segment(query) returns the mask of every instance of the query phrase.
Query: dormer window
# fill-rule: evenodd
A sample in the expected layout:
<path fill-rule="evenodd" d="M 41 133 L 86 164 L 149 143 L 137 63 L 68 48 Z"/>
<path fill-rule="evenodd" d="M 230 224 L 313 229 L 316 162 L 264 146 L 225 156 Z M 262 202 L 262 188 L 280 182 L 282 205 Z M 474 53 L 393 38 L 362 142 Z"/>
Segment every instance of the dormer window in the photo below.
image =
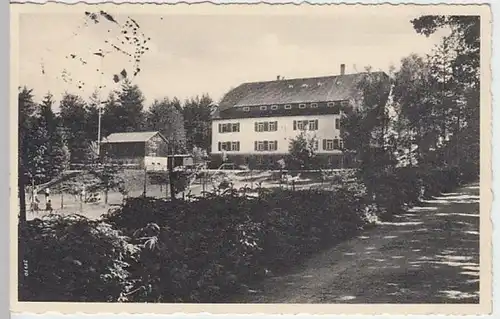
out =
<path fill-rule="evenodd" d="M 299 108 L 302 109 L 306 108 L 306 104 L 299 104 Z"/>
<path fill-rule="evenodd" d="M 292 108 L 291 104 L 287 104 L 283 107 L 286 109 L 291 109 Z"/>
<path fill-rule="evenodd" d="M 334 105 L 334 102 L 328 102 L 327 105 L 329 107 L 334 107 L 335 103 Z"/>
<path fill-rule="evenodd" d="M 264 106 L 260 106 L 260 110 L 265 111 L 263 110 L 267 110 L 267 106 L 263 105 Z"/>
<path fill-rule="evenodd" d="M 307 85 L 309 84 L 306 83 L 302 84 L 303 89 L 304 88 L 307 88 L 309 86 Z"/>
<path fill-rule="evenodd" d="M 277 110 L 278 109 L 278 105 L 272 105 L 271 108 L 271 110 Z"/>
<path fill-rule="evenodd" d="M 247 112 L 250 111 L 250 107 L 243 107 L 243 111 Z"/>
<path fill-rule="evenodd" d="M 316 103 L 311 103 L 311 108 L 318 108 L 318 104 Z"/>
<path fill-rule="evenodd" d="M 350 106 L 349 105 L 349 101 L 345 100 L 343 101 L 341 101 L 341 105 L 344 107 Z"/>
<path fill-rule="evenodd" d="M 292 88 L 293 88 L 293 84 L 291 84 L 287 87 Z"/>

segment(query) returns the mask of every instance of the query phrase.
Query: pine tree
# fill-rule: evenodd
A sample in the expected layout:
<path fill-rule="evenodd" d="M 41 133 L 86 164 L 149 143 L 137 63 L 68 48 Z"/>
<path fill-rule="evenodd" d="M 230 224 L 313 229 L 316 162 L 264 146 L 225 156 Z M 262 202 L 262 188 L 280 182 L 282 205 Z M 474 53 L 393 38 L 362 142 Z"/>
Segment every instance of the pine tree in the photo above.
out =
<path fill-rule="evenodd" d="M 65 94 L 60 103 L 60 113 L 61 123 L 66 132 L 67 143 L 71 154 L 71 162 L 80 163 L 87 161 L 88 157 L 88 148 L 89 142 L 88 135 L 85 129 L 86 127 L 86 104 L 82 98 L 73 94 Z"/>
<path fill-rule="evenodd" d="M 185 150 L 186 144 L 186 135 L 184 127 L 184 123 L 181 105 L 179 100 L 175 98 L 172 100 L 165 98 L 162 100 L 155 100 L 149 109 L 146 113 L 146 126 L 148 130 L 159 131 L 168 141 L 170 149 L 174 152 L 181 152 Z"/>

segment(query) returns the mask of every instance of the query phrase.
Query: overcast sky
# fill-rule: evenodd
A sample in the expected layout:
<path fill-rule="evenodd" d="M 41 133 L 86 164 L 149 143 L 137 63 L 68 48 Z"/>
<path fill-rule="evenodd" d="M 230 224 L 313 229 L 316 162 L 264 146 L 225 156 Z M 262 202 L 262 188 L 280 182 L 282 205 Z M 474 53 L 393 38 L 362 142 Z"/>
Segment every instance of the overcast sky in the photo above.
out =
<path fill-rule="evenodd" d="M 137 22 L 146 39 L 151 37 L 140 63 L 141 72 L 132 80 L 142 89 L 149 105 L 154 99 L 175 96 L 182 99 L 207 93 L 217 101 L 231 88 L 248 81 L 273 80 L 279 75 L 290 78 L 338 74 L 341 62 L 346 64 L 346 73 L 361 71 L 368 65 L 374 69 L 388 71 L 390 64 L 398 65 L 401 58 L 411 53 L 426 54 L 439 42 L 441 35 L 427 37 L 417 34 L 409 21 L 416 16 L 410 12 L 401 14 L 377 11 L 377 14 L 339 15 L 334 18 L 327 15 L 308 16 L 292 15 L 169 15 L 112 15 L 122 26 L 129 16 Z M 100 84 L 106 85 L 102 95 L 117 87 L 111 77 L 125 68 L 130 76 L 133 72 L 133 62 L 129 62 L 129 57 L 116 51 L 102 59 L 93 54 L 99 49 L 113 51 L 108 43 L 116 43 L 125 51 L 133 53 L 132 46 L 119 44 L 115 37 L 122 35 L 120 26 L 105 19 L 97 23 L 90 22 L 86 27 L 84 11 L 78 14 L 23 14 L 20 19 L 19 47 L 20 83 L 34 89 L 37 99 L 50 90 L 58 101 L 64 91 L 81 94 L 85 99 Z M 65 83 L 61 75 L 64 68 L 69 74 L 74 83 Z M 78 81 L 83 82 L 82 89 L 78 88 Z M 85 61 L 85 65 L 78 61 L 79 56 Z M 74 53 L 78 58 L 66 57 Z M 96 69 L 104 69 L 103 75 Z"/>

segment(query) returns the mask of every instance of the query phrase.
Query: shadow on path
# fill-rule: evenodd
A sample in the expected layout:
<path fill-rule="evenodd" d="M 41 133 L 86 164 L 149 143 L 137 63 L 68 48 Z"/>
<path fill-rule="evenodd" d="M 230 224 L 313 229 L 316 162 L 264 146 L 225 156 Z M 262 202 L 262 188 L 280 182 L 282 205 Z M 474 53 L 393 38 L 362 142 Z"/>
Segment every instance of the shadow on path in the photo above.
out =
<path fill-rule="evenodd" d="M 479 185 L 475 184 L 460 189 L 455 193 L 446 194 L 424 202 L 422 206 L 411 209 L 403 216 L 396 217 L 394 221 L 389 223 L 382 223 L 374 229 L 365 232 L 356 238 L 336 246 L 313 257 L 288 275 L 272 277 L 254 287 L 236 302 L 255 303 L 479 303 Z"/>

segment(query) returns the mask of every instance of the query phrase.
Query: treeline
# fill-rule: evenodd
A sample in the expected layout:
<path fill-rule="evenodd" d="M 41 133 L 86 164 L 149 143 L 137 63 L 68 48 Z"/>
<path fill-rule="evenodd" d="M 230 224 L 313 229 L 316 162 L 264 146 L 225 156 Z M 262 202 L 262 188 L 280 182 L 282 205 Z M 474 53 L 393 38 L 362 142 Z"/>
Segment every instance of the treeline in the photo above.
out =
<path fill-rule="evenodd" d="M 421 170 L 440 168 L 447 169 L 452 167 L 479 176 L 480 130 L 480 17 L 471 16 L 423 16 L 411 21 L 416 32 L 428 36 L 440 28 L 448 27 L 450 31 L 427 57 L 413 55 L 403 58 L 397 72 L 391 72 L 390 77 L 391 82 L 389 100 L 384 99 L 380 93 L 383 89 L 378 81 L 370 81 L 370 76 L 360 84 L 364 94 L 363 108 L 348 110 L 342 120 L 342 132 L 345 151 L 356 155 L 360 168 L 360 173 L 367 187 L 373 186 L 374 193 L 380 182 L 377 177 L 399 166 L 417 167 Z"/>
<path fill-rule="evenodd" d="M 149 107 L 145 108 L 145 99 L 139 87 L 125 80 L 120 89 L 110 93 L 106 98 L 101 100 L 96 92 L 86 99 L 78 95 L 68 93 L 64 94 L 58 104 L 60 112 L 54 113 L 57 103 L 52 94 L 47 93 L 41 102 L 35 101 L 32 89 L 21 87 L 18 94 L 19 130 L 19 161 L 20 175 L 26 178 L 25 184 L 44 182 L 58 175 L 72 163 L 90 162 L 96 159 L 97 151 L 99 110 L 101 106 L 101 138 L 115 132 L 160 131 L 174 147 L 177 152 L 198 150 L 203 151 L 209 148 L 211 131 L 210 118 L 214 101 L 207 95 L 198 96 L 182 102 L 176 98 L 165 98 L 153 101 Z"/>

